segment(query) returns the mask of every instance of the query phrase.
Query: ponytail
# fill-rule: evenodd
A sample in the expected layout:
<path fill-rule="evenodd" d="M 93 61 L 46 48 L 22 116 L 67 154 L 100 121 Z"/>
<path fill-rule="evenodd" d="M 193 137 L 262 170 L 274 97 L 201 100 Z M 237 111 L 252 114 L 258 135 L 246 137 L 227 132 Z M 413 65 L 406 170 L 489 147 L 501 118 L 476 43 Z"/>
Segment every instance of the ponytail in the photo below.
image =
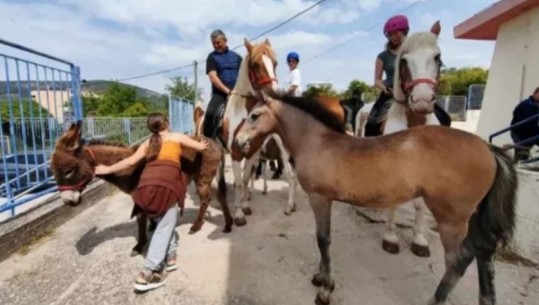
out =
<path fill-rule="evenodd" d="M 150 161 L 155 160 L 160 151 L 162 142 L 161 137 L 159 133 L 167 127 L 168 121 L 164 115 L 160 113 L 150 113 L 147 118 L 147 125 L 148 129 L 152 132 L 152 134 L 149 141 L 149 145 L 146 156 L 147 160 Z"/>

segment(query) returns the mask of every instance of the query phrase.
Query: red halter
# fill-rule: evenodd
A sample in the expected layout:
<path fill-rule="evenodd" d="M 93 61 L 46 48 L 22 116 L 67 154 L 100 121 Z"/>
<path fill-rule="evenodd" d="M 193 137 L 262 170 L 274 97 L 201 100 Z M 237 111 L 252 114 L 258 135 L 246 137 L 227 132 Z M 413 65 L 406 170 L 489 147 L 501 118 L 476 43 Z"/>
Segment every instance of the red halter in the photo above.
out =
<path fill-rule="evenodd" d="M 58 185 L 57 187 L 59 191 L 67 191 L 65 190 L 77 191 L 82 192 L 93 178 L 94 178 L 94 173 L 92 173 L 92 175 L 88 178 L 81 181 L 73 185 Z M 95 156 L 93 152 L 90 148 L 86 147 L 84 151 L 87 151 L 91 157 L 93 161 L 97 163 L 96 160 Z"/>
<path fill-rule="evenodd" d="M 414 80 L 408 81 L 404 84 L 404 91 L 407 92 L 412 89 L 412 88 L 418 84 L 422 83 L 426 83 L 430 85 L 434 90 L 438 84 L 437 81 L 429 78 L 419 78 Z"/>
<path fill-rule="evenodd" d="M 255 88 L 259 88 L 259 87 L 273 82 L 274 81 L 278 81 L 276 78 L 266 77 L 259 79 L 257 78 L 256 74 L 252 68 L 250 68 L 249 71 L 249 79 L 251 83 L 251 85 Z"/>

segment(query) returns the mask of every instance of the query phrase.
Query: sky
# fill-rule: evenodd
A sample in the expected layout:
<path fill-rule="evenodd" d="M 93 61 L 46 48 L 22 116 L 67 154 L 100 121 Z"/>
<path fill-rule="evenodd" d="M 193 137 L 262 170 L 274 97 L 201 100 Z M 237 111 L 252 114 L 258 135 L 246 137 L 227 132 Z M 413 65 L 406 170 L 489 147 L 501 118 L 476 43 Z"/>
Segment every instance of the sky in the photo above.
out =
<path fill-rule="evenodd" d="M 0 11 L 5 18 L 0 18 L 1 38 L 68 60 L 80 66 L 82 78 L 88 80 L 97 79 L 116 80 L 181 66 L 198 61 L 198 81 L 205 100 L 209 98 L 210 84 L 205 72 L 204 61 L 212 48 L 209 36 L 213 29 L 221 29 L 227 34 L 230 48 L 242 44 L 244 37 L 254 37 L 315 3 L 313 0 L 84 0 L 0 0 Z M 331 82 L 339 90 L 345 89 L 351 80 L 358 79 L 373 84 L 375 57 L 383 48 L 385 38 L 382 33 L 383 24 L 387 18 L 412 5 L 403 12 L 410 20 L 411 32 L 428 30 L 435 21 L 440 19 L 442 30 L 439 42 L 444 63 L 448 67 L 478 66 L 488 68 L 494 49 L 494 42 L 486 41 L 456 40 L 453 35 L 454 26 L 498 1 L 488 0 L 326 0 L 322 4 L 258 40 L 269 39 L 277 54 L 279 63 L 277 73 L 281 87 L 287 78 L 286 55 L 291 50 L 299 53 L 303 85 L 314 82 Z M 182 76 L 194 81 L 194 67 L 126 82 L 163 93 L 172 76 Z M 0 53 L 30 57 L 0 45 Z M 242 57 L 247 50 L 242 46 L 236 50 Z"/>

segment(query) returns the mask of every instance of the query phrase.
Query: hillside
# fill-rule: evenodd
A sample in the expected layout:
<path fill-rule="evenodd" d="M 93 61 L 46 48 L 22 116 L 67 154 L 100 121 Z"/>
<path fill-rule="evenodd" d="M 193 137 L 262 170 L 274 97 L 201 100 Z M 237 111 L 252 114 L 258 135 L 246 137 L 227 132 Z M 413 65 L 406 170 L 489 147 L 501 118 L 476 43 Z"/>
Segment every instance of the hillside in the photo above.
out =
<path fill-rule="evenodd" d="M 98 95 L 102 94 L 106 91 L 110 84 L 114 83 L 114 81 L 102 80 L 83 80 L 81 85 L 82 91 L 92 92 Z M 160 93 L 147 89 L 133 85 L 123 83 L 119 83 L 122 85 L 135 88 L 138 96 L 148 98 L 153 98 L 163 96 Z"/>

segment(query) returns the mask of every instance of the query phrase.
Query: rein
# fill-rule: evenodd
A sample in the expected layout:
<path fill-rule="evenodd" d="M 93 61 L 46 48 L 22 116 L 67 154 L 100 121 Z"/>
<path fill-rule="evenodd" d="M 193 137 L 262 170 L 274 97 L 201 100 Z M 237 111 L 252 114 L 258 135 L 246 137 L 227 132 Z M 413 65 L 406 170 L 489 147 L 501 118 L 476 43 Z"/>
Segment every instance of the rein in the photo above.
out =
<path fill-rule="evenodd" d="M 82 192 L 93 178 L 94 178 L 95 175 L 92 171 L 92 175 L 88 178 L 81 181 L 75 184 L 71 185 L 58 185 L 57 187 L 59 191 L 67 191 L 69 190 Z M 91 157 L 94 162 L 97 163 L 96 158 L 94 153 L 89 147 L 85 147 L 84 149 Z"/>

